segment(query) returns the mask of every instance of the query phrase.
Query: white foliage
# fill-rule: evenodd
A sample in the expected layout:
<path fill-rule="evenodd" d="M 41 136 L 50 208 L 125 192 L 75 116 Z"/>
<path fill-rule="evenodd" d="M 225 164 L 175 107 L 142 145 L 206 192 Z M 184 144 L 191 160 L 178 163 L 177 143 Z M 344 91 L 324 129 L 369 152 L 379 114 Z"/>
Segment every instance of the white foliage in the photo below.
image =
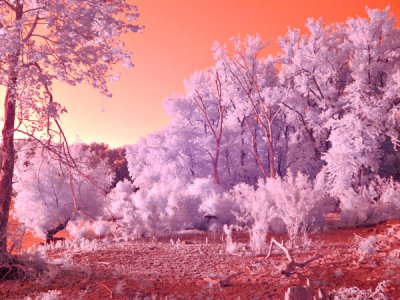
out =
<path fill-rule="evenodd" d="M 261 179 L 258 183 L 257 188 L 243 183 L 235 186 L 230 192 L 231 196 L 237 204 L 239 209 L 237 216 L 239 223 L 249 226 L 250 240 L 250 246 L 255 253 L 262 253 L 266 246 L 266 235 L 268 232 L 272 220 L 276 217 L 275 204 L 272 200 L 264 182 Z"/>
<path fill-rule="evenodd" d="M 385 296 L 385 292 L 386 288 L 390 285 L 390 281 L 383 281 L 379 282 L 375 290 L 367 289 L 369 290 L 363 290 L 356 287 L 341 288 L 334 292 L 334 300 L 348 300 L 350 299 L 355 300 L 366 300 L 370 299 L 379 300 L 388 300 L 389 298 Z"/>
<path fill-rule="evenodd" d="M 129 211 L 134 210 L 134 204 L 132 198 L 131 198 L 135 191 L 136 190 L 133 184 L 129 180 L 125 180 L 117 183 L 114 189 L 109 193 L 108 197 L 109 201 L 107 203 L 106 214 L 111 218 L 119 220 L 119 219 L 123 219 L 124 215 Z"/>
<path fill-rule="evenodd" d="M 237 250 L 237 246 L 233 241 L 232 232 L 233 228 L 225 224 L 223 227 L 223 230 L 226 236 L 226 249 L 227 253 L 233 254 Z"/>
<path fill-rule="evenodd" d="M 355 236 L 355 240 L 358 244 L 356 250 L 356 251 L 359 256 L 359 262 L 360 262 L 367 258 L 367 256 L 376 252 L 377 248 L 377 237 L 375 236 L 370 236 L 366 238 L 358 237 L 360 236 Z"/>
<path fill-rule="evenodd" d="M 266 45 L 259 36 L 231 39 L 231 48 L 215 43 L 213 49 L 215 64 L 209 68 L 197 71 L 185 82 L 185 93 L 167 98 L 164 103 L 170 118 L 170 124 L 166 129 L 142 139 L 127 149 L 128 166 L 131 177 L 140 189 L 135 194 L 131 183 L 122 183 L 111 193 L 110 214 L 134 234 L 153 234 L 190 227 L 204 227 L 203 214 L 216 216 L 219 224 L 237 224 L 249 228 L 252 248 L 254 252 L 263 252 L 267 232 L 283 222 L 292 240 L 307 231 L 324 225 L 324 214 L 341 210 L 342 225 L 352 225 L 388 219 L 399 215 L 399 174 L 395 150 L 399 144 L 398 140 L 400 124 L 398 99 L 400 66 L 400 31 L 390 10 L 367 10 L 368 18 L 353 18 L 338 24 L 326 25 L 320 20 L 309 19 L 306 24 L 309 33 L 303 35 L 300 30 L 289 30 L 286 36 L 280 39 L 281 53 L 276 57 L 263 58 L 259 55 Z M 218 171 L 220 182 L 214 178 L 214 170 Z M 216 131 L 222 123 L 220 137 Z"/>
<path fill-rule="evenodd" d="M 33 297 L 33 298 L 29 296 L 25 297 L 24 300 L 58 300 L 60 295 L 62 294 L 62 292 L 58 290 L 48 290 L 50 291 L 40 293 L 39 295 Z"/>
<path fill-rule="evenodd" d="M 14 184 L 17 195 L 14 208 L 16 217 L 30 229 L 34 231 L 37 235 L 42 236 L 50 230 L 67 221 L 80 218 L 95 217 L 102 215 L 104 206 L 104 198 L 112 179 L 111 170 L 103 160 L 93 164 L 89 152 L 84 150 L 81 144 L 71 145 L 71 154 L 79 168 L 65 166 L 46 149 L 34 148 L 37 144 L 33 143 L 32 148 L 19 153 L 16 167 L 18 181 Z"/>
<path fill-rule="evenodd" d="M 109 223 L 105 221 L 101 220 L 98 220 L 93 223 L 93 230 L 96 236 L 102 238 L 103 238 L 109 235 L 111 231 L 111 227 Z"/>
<path fill-rule="evenodd" d="M 194 194 L 183 182 L 176 178 L 173 182 L 160 182 L 148 187 L 146 191 L 144 187 L 135 192 L 130 183 L 126 182 L 119 183 L 116 187 L 110 194 L 110 208 L 112 215 L 116 216 L 119 221 L 122 225 L 122 230 L 128 234 L 131 233 L 135 235 L 154 235 L 166 233 L 182 229 L 198 227 L 202 221 L 202 217 L 198 212 L 201 200 L 199 196 Z"/>
<path fill-rule="evenodd" d="M 82 240 L 84 239 L 89 240 L 93 240 L 97 238 L 104 238 L 110 236 L 112 229 L 110 222 L 102 220 L 96 220 L 94 221 L 86 220 L 84 221 L 73 221 L 68 224 L 67 229 L 68 233 L 72 236 L 77 240 Z"/>
<path fill-rule="evenodd" d="M 269 179 L 266 182 L 266 188 L 269 192 L 271 199 L 274 203 L 276 216 L 282 220 L 285 225 L 291 240 L 293 241 L 302 233 L 306 232 L 307 228 L 311 227 L 313 221 L 313 217 L 312 213 L 319 214 L 323 213 L 324 207 L 319 207 L 323 198 L 323 193 L 314 187 L 313 183 L 309 180 L 307 176 L 300 173 L 294 175 L 290 172 L 285 178 Z"/>
<path fill-rule="evenodd" d="M 12 93 L 18 93 L 16 105 L 20 113 L 20 120 L 24 125 L 24 129 L 28 134 L 45 140 L 55 133 L 52 125 L 66 109 L 56 102 L 50 94 L 52 82 L 56 80 L 72 85 L 86 83 L 97 89 L 106 96 L 110 95 L 107 85 L 108 76 L 112 71 L 116 63 L 121 62 L 127 65 L 131 65 L 130 53 L 124 50 L 120 37 L 128 32 L 138 32 L 142 28 L 135 23 L 139 15 L 136 6 L 130 4 L 126 1 L 86 1 L 82 2 L 72 1 L 48 1 L 24 0 L 26 1 L 11 1 L 13 10 L 3 4 L 0 8 L 0 59 L 5 65 L 0 71 L 0 84 L 6 87 Z M 8 79 L 9 69 L 16 77 L 16 82 L 12 84 Z M 6 58 L 15 54 L 16 62 Z M 21 11 L 21 16 L 15 13 Z M 51 130 L 47 131 L 47 124 Z"/>
<path fill-rule="evenodd" d="M 237 206 L 234 211 L 236 215 L 238 223 L 249 228 L 250 240 L 250 246 L 254 252 L 259 253 L 265 251 L 266 245 L 266 233 L 278 225 L 280 221 L 284 224 L 291 240 L 294 241 L 313 225 L 315 216 L 325 213 L 328 207 L 324 201 L 323 193 L 317 188 L 313 184 L 306 176 L 300 173 L 295 176 L 290 172 L 285 178 L 268 179 L 259 181 L 256 187 L 251 186 L 243 183 L 235 186 L 225 197 L 229 196 L 233 198 Z"/>
<path fill-rule="evenodd" d="M 400 187 L 398 182 L 394 182 L 392 179 L 388 180 L 377 177 L 368 185 L 360 187 L 358 193 L 351 189 L 343 189 L 340 196 L 341 201 L 340 205 L 342 212 L 342 225 L 351 226 L 361 224 L 369 224 L 395 218 L 400 215 L 400 204 L 398 200 L 400 196 Z"/>
<path fill-rule="evenodd" d="M 90 239 L 94 239 L 95 235 L 90 223 L 88 222 L 69 222 L 69 223 L 66 229 L 67 229 L 68 233 L 77 240 Z"/>
<path fill-rule="evenodd" d="M 199 209 L 199 212 L 204 215 L 208 215 L 215 216 L 217 220 L 216 220 L 220 225 L 225 224 L 229 224 L 234 221 L 234 217 L 232 213 L 235 209 L 235 203 L 233 198 L 223 194 L 223 188 L 220 186 L 215 184 L 211 178 L 196 178 L 193 182 L 188 188 L 189 192 L 194 196 L 199 198 L 201 202 Z"/>

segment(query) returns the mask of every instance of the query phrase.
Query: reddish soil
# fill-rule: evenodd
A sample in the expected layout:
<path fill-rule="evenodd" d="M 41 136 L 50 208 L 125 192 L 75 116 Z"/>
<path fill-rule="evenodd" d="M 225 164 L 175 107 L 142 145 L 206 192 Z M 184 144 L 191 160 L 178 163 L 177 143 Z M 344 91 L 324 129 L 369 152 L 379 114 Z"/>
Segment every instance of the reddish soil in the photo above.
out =
<path fill-rule="evenodd" d="M 0 282 L 0 299 L 22 299 L 28 295 L 34 299 L 41 293 L 51 290 L 60 290 L 59 299 L 283 299 L 284 292 L 289 286 L 305 283 L 305 278 L 310 278 L 316 287 L 322 287 L 329 292 L 336 289 L 355 286 L 364 289 L 375 289 L 378 283 L 390 279 L 390 283 L 385 292 L 388 299 L 400 299 L 400 222 L 392 222 L 366 228 L 341 229 L 310 235 L 311 243 L 308 249 L 290 249 L 296 261 L 304 261 L 317 255 L 322 257 L 307 265 L 304 269 L 296 269 L 296 273 L 286 277 L 279 272 L 285 267 L 287 261 L 281 250 L 275 249 L 269 260 L 264 256 L 241 256 L 227 254 L 223 243 L 220 238 L 202 233 L 179 236 L 181 243 L 176 243 L 177 236 L 171 238 L 176 242 L 171 244 L 170 237 L 156 240 L 139 240 L 123 243 L 113 243 L 93 251 L 81 250 L 49 250 L 47 254 L 55 264 L 49 266 L 49 271 L 34 280 Z M 355 234 L 360 237 L 377 236 L 375 251 L 366 255 L 362 262 L 357 251 L 358 243 L 355 239 Z M 246 234 L 235 234 L 235 240 L 246 241 Z M 209 244 L 205 243 L 207 237 Z"/>

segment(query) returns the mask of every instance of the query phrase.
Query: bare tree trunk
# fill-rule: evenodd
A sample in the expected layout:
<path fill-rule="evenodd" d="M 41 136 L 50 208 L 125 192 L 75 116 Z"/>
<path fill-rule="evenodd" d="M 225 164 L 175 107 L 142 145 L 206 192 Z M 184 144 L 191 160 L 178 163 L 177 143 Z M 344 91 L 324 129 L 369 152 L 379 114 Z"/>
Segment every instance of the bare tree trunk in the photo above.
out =
<path fill-rule="evenodd" d="M 0 253 L 4 253 L 7 252 L 7 231 L 9 214 L 12 192 L 12 181 L 14 169 L 15 150 L 14 147 L 14 126 L 16 107 L 16 86 L 17 78 L 15 68 L 18 59 L 18 55 L 12 58 L 15 64 L 10 64 L 9 80 L 4 105 L 5 116 L 2 134 L 2 153 L 3 159 L 0 174 Z"/>
<path fill-rule="evenodd" d="M 244 130 L 245 118 L 242 119 L 244 120 L 240 122 L 241 126 L 241 132 L 240 134 L 241 138 L 241 142 L 240 159 L 240 165 L 242 170 L 245 164 L 245 160 L 246 154 L 244 150 L 245 141 L 244 138 Z"/>
<path fill-rule="evenodd" d="M 213 154 L 206 149 L 211 159 L 212 169 L 212 174 L 214 183 L 220 184 L 220 178 L 218 168 L 219 159 L 221 147 L 221 143 L 223 131 L 223 125 L 225 109 L 222 102 L 222 87 L 218 72 L 216 74 L 216 80 L 215 80 L 217 92 L 217 96 L 216 103 L 218 111 L 219 116 L 218 123 L 218 128 L 214 128 L 213 123 L 210 118 L 207 109 L 207 107 L 200 93 L 196 89 L 197 97 L 192 97 L 197 106 L 205 121 L 205 126 L 204 124 L 205 131 L 206 136 L 207 134 L 207 127 L 209 128 L 213 136 L 215 144 L 215 153 Z"/>
<path fill-rule="evenodd" d="M 17 50 L 16 53 L 8 55 L 8 62 L 9 66 L 7 88 L 4 104 L 4 122 L 2 132 L 2 149 L 1 149 L 3 157 L 0 173 L 0 254 L 7 252 L 7 234 L 9 213 L 12 194 L 12 182 L 14 170 L 15 151 L 14 144 L 14 126 L 16 110 L 17 92 L 18 62 L 20 54 L 20 50 Z M 23 6 L 20 1 L 16 1 L 15 8 L 16 20 L 21 20 L 23 13 Z"/>
<path fill-rule="evenodd" d="M 246 124 L 248 129 L 251 136 L 251 142 L 253 155 L 257 165 L 258 165 L 263 175 L 264 179 L 265 179 L 268 177 L 266 169 L 262 161 L 258 152 L 257 145 L 257 139 L 256 135 L 252 130 L 247 119 L 245 119 L 245 124 Z"/>
<path fill-rule="evenodd" d="M 220 183 L 220 179 L 218 169 L 219 151 L 216 152 L 218 152 L 216 156 L 217 157 L 212 160 L 212 167 L 213 179 L 214 183 L 219 185 Z"/>
<path fill-rule="evenodd" d="M 270 176 L 271 178 L 275 178 L 276 177 L 275 162 L 275 154 L 272 135 L 272 129 L 270 125 L 269 130 L 269 137 L 267 137 L 268 145 L 268 156 L 269 160 Z"/>

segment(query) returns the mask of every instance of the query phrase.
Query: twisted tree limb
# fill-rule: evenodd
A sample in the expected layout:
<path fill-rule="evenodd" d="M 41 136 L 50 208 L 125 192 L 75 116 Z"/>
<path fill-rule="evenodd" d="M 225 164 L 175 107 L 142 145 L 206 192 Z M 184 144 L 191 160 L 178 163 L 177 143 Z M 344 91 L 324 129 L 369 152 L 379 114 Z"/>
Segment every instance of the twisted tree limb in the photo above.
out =
<path fill-rule="evenodd" d="M 296 262 L 295 260 L 289 251 L 289 249 L 284 245 L 284 241 L 283 240 L 280 244 L 276 239 L 272 238 L 271 237 L 270 247 L 269 251 L 266 257 L 267 260 L 270 256 L 272 252 L 273 245 L 275 245 L 279 247 L 285 254 L 287 259 L 288 259 L 289 263 L 287 264 L 285 269 L 281 271 L 282 274 L 286 276 L 290 276 L 296 268 L 304 268 L 305 266 L 313 261 L 318 259 L 322 257 L 322 255 L 318 255 L 314 257 L 303 262 Z"/>

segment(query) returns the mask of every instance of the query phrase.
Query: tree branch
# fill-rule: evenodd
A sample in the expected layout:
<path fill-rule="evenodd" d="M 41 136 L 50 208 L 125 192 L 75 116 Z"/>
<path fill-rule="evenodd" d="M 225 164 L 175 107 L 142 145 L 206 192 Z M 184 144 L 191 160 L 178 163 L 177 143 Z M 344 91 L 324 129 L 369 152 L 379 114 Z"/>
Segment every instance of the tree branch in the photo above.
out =
<path fill-rule="evenodd" d="M 6 0 L 1 0 L 1 2 L 5 3 L 8 7 L 14 11 L 17 9 L 8 1 Z"/>
<path fill-rule="evenodd" d="M 35 31 L 39 18 L 39 12 L 38 10 L 34 21 L 34 22 L 31 27 L 25 38 L 23 38 L 23 41 L 24 43 L 28 41 L 32 36 L 34 31 Z"/>
<path fill-rule="evenodd" d="M 284 253 L 289 262 L 284 270 L 281 271 L 282 274 L 286 276 L 290 276 L 296 268 L 304 268 L 305 266 L 313 261 L 318 259 L 322 257 L 322 255 L 318 255 L 306 261 L 302 262 L 296 262 L 286 246 L 285 246 L 283 241 L 280 243 L 273 238 L 271 238 L 270 247 L 269 251 L 266 257 L 267 260 L 270 256 L 272 252 L 273 245 L 275 245 L 279 247 Z"/>

